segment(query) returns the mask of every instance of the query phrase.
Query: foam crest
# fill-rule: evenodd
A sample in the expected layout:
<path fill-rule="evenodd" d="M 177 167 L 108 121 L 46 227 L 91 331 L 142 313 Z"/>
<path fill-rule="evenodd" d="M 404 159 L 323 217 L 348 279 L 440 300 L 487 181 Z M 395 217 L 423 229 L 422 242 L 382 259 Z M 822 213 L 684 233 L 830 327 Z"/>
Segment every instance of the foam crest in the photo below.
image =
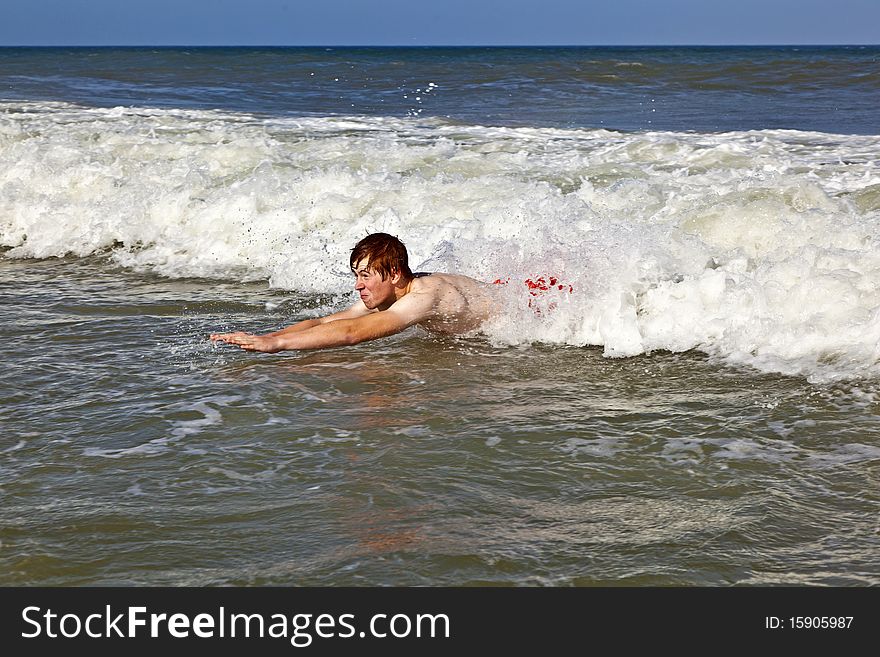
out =
<path fill-rule="evenodd" d="M 119 264 L 175 277 L 190 276 L 269 281 L 274 287 L 344 295 L 350 288 L 347 251 L 365 233 L 380 230 L 400 235 L 419 269 L 458 271 L 489 281 L 508 277 L 512 284 L 498 287 L 511 311 L 485 328 L 491 339 L 503 344 L 537 341 L 574 345 L 601 345 L 608 356 L 631 356 L 656 350 L 700 350 L 726 361 L 822 381 L 880 376 L 880 252 L 876 227 L 880 216 L 880 138 L 787 131 L 724 133 L 640 133 L 460 125 L 437 119 L 375 117 L 269 118 L 234 113 L 126 108 L 90 109 L 62 104 L 3 103 L 0 118 L 0 241 L 9 257 L 38 258 L 106 252 Z M 552 275 L 571 288 L 535 295 L 518 282 Z"/>

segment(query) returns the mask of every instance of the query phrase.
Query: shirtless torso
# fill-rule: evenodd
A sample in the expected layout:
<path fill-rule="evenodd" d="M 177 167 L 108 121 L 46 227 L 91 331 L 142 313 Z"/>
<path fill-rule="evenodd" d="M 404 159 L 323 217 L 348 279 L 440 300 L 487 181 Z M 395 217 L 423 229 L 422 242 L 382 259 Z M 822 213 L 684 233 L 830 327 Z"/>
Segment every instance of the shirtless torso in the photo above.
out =
<path fill-rule="evenodd" d="M 430 331 L 449 334 L 460 334 L 473 331 L 492 316 L 496 308 L 489 285 L 463 275 L 439 273 L 421 273 L 404 280 L 393 278 L 381 279 L 366 267 L 354 269 L 357 279 L 355 287 L 361 298 L 350 308 L 324 317 L 306 320 L 270 334 L 256 335 L 241 332 L 211 335 L 211 340 L 232 344 L 251 351 L 275 352 L 290 349 L 313 349 L 354 344 L 394 334 L 414 325 L 418 325 Z"/>
<path fill-rule="evenodd" d="M 430 331 L 451 334 L 467 333 L 476 329 L 492 316 L 495 305 L 492 299 L 489 286 L 484 283 L 463 275 L 436 273 L 431 274 L 419 273 L 414 276 L 408 295 L 420 303 L 414 304 L 418 308 L 430 308 L 427 312 L 420 313 L 416 324 Z"/>

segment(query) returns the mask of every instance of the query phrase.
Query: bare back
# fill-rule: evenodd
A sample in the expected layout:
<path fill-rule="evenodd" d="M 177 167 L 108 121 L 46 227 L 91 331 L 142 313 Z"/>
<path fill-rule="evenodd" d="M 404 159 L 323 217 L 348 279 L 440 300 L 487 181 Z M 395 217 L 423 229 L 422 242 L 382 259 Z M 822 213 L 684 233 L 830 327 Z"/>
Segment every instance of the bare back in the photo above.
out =
<path fill-rule="evenodd" d="M 462 275 L 439 273 L 417 274 L 410 284 L 409 292 L 397 301 L 386 311 L 400 316 L 408 325 L 417 324 L 430 331 L 454 334 L 464 333 L 475 330 L 484 322 L 491 317 L 496 307 L 487 284 Z"/>

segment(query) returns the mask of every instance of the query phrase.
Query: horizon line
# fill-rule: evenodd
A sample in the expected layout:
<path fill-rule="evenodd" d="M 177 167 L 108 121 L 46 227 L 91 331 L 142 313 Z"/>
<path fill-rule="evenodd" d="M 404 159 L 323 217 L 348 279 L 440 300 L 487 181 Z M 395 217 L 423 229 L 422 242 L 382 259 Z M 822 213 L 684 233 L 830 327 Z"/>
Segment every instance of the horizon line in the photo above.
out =
<path fill-rule="evenodd" d="M 637 43 L 558 44 L 377 44 L 229 44 L 152 44 L 148 43 L 126 44 L 0 44 L 0 48 L 594 48 L 622 48 L 626 47 L 643 48 L 677 47 L 688 48 L 706 48 L 781 47 L 879 47 L 880 43 L 820 43 Z"/>

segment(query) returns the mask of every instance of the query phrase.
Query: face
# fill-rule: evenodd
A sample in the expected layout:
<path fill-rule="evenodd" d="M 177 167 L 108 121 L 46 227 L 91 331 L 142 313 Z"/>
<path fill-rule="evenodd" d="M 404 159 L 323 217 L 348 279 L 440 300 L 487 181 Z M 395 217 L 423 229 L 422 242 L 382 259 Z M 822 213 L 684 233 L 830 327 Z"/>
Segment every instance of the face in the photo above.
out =
<path fill-rule="evenodd" d="M 383 310 L 390 306 L 396 299 L 394 292 L 395 287 L 394 283 L 399 279 L 399 274 L 395 273 L 382 280 L 381 275 L 370 268 L 368 258 L 357 262 L 354 268 L 355 280 L 355 288 L 366 307 L 371 310 L 377 308 Z"/>

